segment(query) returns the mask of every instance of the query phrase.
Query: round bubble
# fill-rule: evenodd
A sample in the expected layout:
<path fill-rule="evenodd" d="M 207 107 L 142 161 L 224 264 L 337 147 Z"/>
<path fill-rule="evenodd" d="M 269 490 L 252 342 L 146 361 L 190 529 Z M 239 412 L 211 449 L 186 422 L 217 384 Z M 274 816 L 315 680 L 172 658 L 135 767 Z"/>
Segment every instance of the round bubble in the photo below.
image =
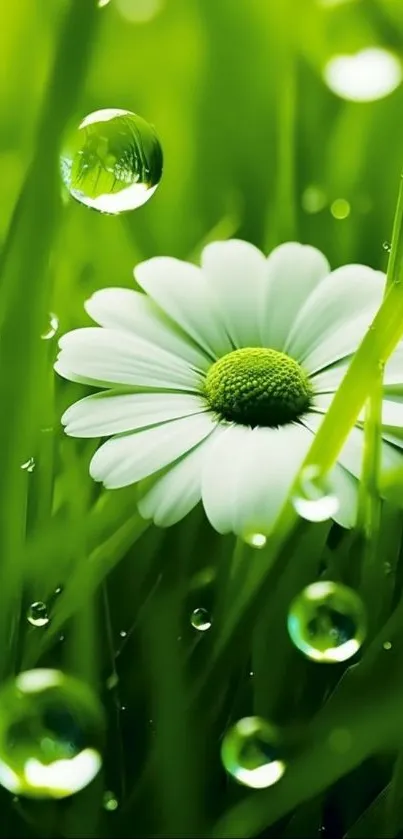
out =
<path fill-rule="evenodd" d="M 156 190 L 161 180 L 163 160 L 162 149 L 154 128 L 140 116 L 129 111 L 118 109 L 103 109 L 90 114 L 82 120 L 78 128 L 69 135 L 65 143 L 61 157 L 61 172 L 64 183 L 71 195 L 79 202 L 102 213 L 117 214 L 136 209 L 146 203 Z"/>
<path fill-rule="evenodd" d="M 281 748 L 281 736 L 279 730 L 270 723 L 260 717 L 247 717 L 239 720 L 224 736 L 221 751 L 222 763 L 227 772 L 238 782 L 251 788 L 258 789 L 269 787 L 278 781 L 284 773 L 286 768 Z"/>
<path fill-rule="evenodd" d="M 306 587 L 292 602 L 288 616 L 288 630 L 293 643 L 309 658 L 317 662 L 334 663 L 346 661 L 356 654 L 366 637 L 367 627 L 366 613 L 362 601 L 355 591 L 345 585 L 329 581 L 314 583 Z"/>
<path fill-rule="evenodd" d="M 212 623 L 211 617 L 209 613 L 206 609 L 202 608 L 196 608 L 191 615 L 191 625 L 197 630 L 202 632 L 207 630 L 211 627 Z"/>
<path fill-rule="evenodd" d="M 105 727 L 103 710 L 97 698 L 85 684 L 56 670 L 40 669 L 20 673 L 17 677 L 4 685 L 0 692 L 0 784 L 14 794 L 37 798 L 57 799 L 66 797 L 86 787 L 97 774 L 101 766 L 101 752 Z"/>

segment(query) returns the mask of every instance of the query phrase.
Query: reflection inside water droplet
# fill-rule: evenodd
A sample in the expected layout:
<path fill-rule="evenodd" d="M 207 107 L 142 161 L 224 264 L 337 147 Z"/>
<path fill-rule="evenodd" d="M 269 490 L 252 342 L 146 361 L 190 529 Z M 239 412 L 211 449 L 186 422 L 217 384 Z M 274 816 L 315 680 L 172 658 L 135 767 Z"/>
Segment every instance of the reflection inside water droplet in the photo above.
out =
<path fill-rule="evenodd" d="M 43 627 L 49 623 L 49 618 L 46 604 L 41 601 L 36 601 L 30 605 L 27 614 L 27 619 L 29 623 L 33 626 L 38 627 Z"/>
<path fill-rule="evenodd" d="M 367 626 L 365 608 L 359 596 L 351 589 L 341 584 L 332 582 L 317 582 L 305 588 L 292 602 L 288 617 L 288 630 L 293 643 L 309 658 L 319 662 L 341 662 L 349 659 L 359 650 L 365 638 Z"/>
<path fill-rule="evenodd" d="M 271 786 L 281 778 L 286 768 L 281 751 L 281 739 L 278 729 L 266 721 L 258 717 L 248 717 L 238 721 L 225 735 L 222 745 L 221 754 L 223 765 L 227 772 L 240 783 L 251 788 L 260 789 Z"/>
<path fill-rule="evenodd" d="M 102 708 L 97 699 L 86 685 L 56 670 L 36 670 L 22 673 L 15 679 L 3 686 L 0 692 L 0 783 L 11 792 L 35 798 L 64 798 L 84 788 L 97 774 L 101 765 L 101 748 L 104 731 L 104 720 Z"/>
<path fill-rule="evenodd" d="M 196 608 L 191 615 L 191 625 L 196 629 L 203 632 L 207 630 L 211 627 L 212 623 L 211 617 L 209 613 L 206 609 L 202 608 Z"/>
<path fill-rule="evenodd" d="M 316 522 L 325 521 L 334 516 L 337 512 L 339 508 L 339 502 L 337 497 L 334 493 L 327 478 L 321 472 L 319 468 L 315 465 L 309 465 L 302 470 L 292 501 L 295 509 L 299 516 L 309 521 Z"/>
<path fill-rule="evenodd" d="M 129 111 L 117 109 L 106 109 L 89 114 L 81 123 L 78 129 L 70 135 L 65 145 L 61 158 L 61 172 L 63 180 L 71 195 L 78 201 L 103 213 L 115 214 L 136 209 L 149 200 L 155 191 L 160 181 L 162 173 L 162 150 L 154 128 L 139 116 Z"/>

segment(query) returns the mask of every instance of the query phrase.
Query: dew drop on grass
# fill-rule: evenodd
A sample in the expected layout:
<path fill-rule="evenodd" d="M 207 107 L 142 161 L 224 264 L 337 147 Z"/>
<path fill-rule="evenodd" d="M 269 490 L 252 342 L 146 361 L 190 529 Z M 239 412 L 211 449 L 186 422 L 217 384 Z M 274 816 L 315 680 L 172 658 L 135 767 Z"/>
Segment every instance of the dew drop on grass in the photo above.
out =
<path fill-rule="evenodd" d="M 244 785 L 256 789 L 261 789 L 271 786 L 281 778 L 286 768 L 281 749 L 281 737 L 277 728 L 270 723 L 258 717 L 248 717 L 239 720 L 224 736 L 221 751 L 222 762 L 225 769 L 235 780 Z"/>
<path fill-rule="evenodd" d="M 267 538 L 264 534 L 256 532 L 257 533 L 253 533 L 245 534 L 243 538 L 246 543 L 251 547 L 255 548 L 260 549 L 264 548 L 267 542 Z"/>
<path fill-rule="evenodd" d="M 103 798 L 103 808 L 109 812 L 117 811 L 118 807 L 118 801 L 114 793 L 110 791 L 105 791 Z"/>
<path fill-rule="evenodd" d="M 122 638 L 126 638 L 127 636 L 127 631 L 123 630 L 122 629 L 119 633 L 120 637 Z"/>
<path fill-rule="evenodd" d="M 392 647 L 392 643 L 389 641 L 385 641 L 383 644 L 383 649 L 387 651 L 391 649 Z"/>
<path fill-rule="evenodd" d="M 34 471 L 35 467 L 35 461 L 33 457 L 30 457 L 28 460 L 21 465 L 21 469 L 28 472 L 28 473 L 32 473 Z"/>
<path fill-rule="evenodd" d="M 384 251 L 385 251 L 388 253 L 392 252 L 391 251 L 391 243 L 387 241 L 385 241 L 382 246 Z"/>
<path fill-rule="evenodd" d="M 67 137 L 61 156 L 61 173 L 63 181 L 73 198 L 87 206 L 104 213 L 115 214 L 136 209 L 148 201 L 158 187 L 162 174 L 162 149 L 154 128 L 141 117 L 127 110 L 105 109 L 90 114 L 84 118 L 78 128 Z"/>
<path fill-rule="evenodd" d="M 42 340 L 48 340 L 52 339 L 55 335 L 59 327 L 59 321 L 57 315 L 51 312 L 49 314 L 48 323 L 47 327 L 41 335 Z"/>
<path fill-rule="evenodd" d="M 104 738 L 105 721 L 102 706 L 87 685 L 56 670 L 40 669 L 20 673 L 17 677 L 4 685 L 0 691 L 0 784 L 13 793 L 29 797 L 58 799 L 71 795 L 87 786 L 97 774 L 101 766 L 101 750 Z"/>
<path fill-rule="evenodd" d="M 208 630 L 212 626 L 212 621 L 211 617 L 209 613 L 206 609 L 202 608 L 196 608 L 191 615 L 191 624 L 193 628 L 201 632 Z"/>
<path fill-rule="evenodd" d="M 289 635 L 295 646 L 309 658 L 317 662 L 334 663 L 346 661 L 356 654 L 366 637 L 367 625 L 365 608 L 360 598 L 355 591 L 344 585 L 329 581 L 320 581 L 307 586 L 291 603 L 287 622 Z"/>
<path fill-rule="evenodd" d="M 40 601 L 36 601 L 31 604 L 28 610 L 27 615 L 27 619 L 30 624 L 35 627 L 43 627 L 49 623 L 49 618 L 48 613 L 47 606 L 44 602 Z"/>
<path fill-rule="evenodd" d="M 336 514 L 339 508 L 339 502 L 337 497 L 332 490 L 326 478 L 321 473 L 320 469 L 314 465 L 309 465 L 302 470 L 292 501 L 297 514 L 308 521 L 316 522 L 320 522 L 328 520 Z"/>

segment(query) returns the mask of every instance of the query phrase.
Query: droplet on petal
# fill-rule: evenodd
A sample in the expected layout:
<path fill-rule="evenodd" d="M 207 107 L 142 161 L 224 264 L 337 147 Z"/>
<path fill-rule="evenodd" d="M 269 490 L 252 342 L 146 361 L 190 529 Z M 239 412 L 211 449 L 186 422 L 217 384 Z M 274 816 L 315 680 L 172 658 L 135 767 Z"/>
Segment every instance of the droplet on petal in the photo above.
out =
<path fill-rule="evenodd" d="M 294 507 L 299 516 L 309 521 L 316 522 L 320 522 L 325 521 L 333 517 L 337 512 L 339 508 L 339 502 L 337 497 L 332 490 L 330 485 L 327 479 L 316 465 L 308 465 L 301 472 L 295 492 L 293 496 L 292 501 Z"/>
<path fill-rule="evenodd" d="M 30 605 L 27 614 L 27 619 L 29 623 L 33 626 L 38 627 L 43 627 L 49 623 L 49 619 L 47 607 L 45 603 L 41 601 L 36 601 Z"/>
<path fill-rule="evenodd" d="M 196 608 L 191 615 L 191 625 L 197 630 L 202 632 L 207 630 L 211 627 L 212 623 L 211 617 L 209 613 L 206 609 L 202 608 Z"/>
<path fill-rule="evenodd" d="M 286 767 L 281 750 L 281 737 L 277 728 L 270 723 L 258 717 L 249 717 L 239 720 L 224 736 L 221 751 L 222 762 L 227 772 L 240 783 L 253 789 L 263 789 L 276 783 L 284 774 Z"/>
<path fill-rule="evenodd" d="M 104 737 L 104 717 L 102 707 L 88 686 L 75 679 L 55 670 L 38 669 L 20 673 L 17 677 L 4 685 L 0 691 L 0 783 L 12 793 L 37 798 L 64 798 L 86 787 L 93 779 L 101 767 L 101 748 Z"/>
<path fill-rule="evenodd" d="M 115 109 L 104 109 L 90 114 L 83 119 L 77 130 L 71 133 L 64 146 L 61 158 L 61 172 L 63 181 L 73 198 L 87 206 L 104 213 L 115 214 L 136 209 L 148 201 L 159 185 L 162 174 L 162 149 L 154 128 L 141 117 L 127 110 Z"/>
<path fill-rule="evenodd" d="M 360 598 L 354 590 L 342 584 L 328 581 L 323 581 L 310 584 L 292 601 L 288 616 L 288 631 L 292 641 L 307 657 L 317 662 L 334 663 L 346 661 L 356 654 L 366 637 L 367 625 L 365 608 Z"/>

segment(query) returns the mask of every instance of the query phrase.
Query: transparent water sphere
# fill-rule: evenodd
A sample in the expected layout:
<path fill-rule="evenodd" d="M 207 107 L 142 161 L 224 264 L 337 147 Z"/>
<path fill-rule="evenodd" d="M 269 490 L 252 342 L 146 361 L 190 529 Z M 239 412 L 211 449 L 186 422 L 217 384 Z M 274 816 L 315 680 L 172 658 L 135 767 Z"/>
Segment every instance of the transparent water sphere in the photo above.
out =
<path fill-rule="evenodd" d="M 320 522 L 325 521 L 334 516 L 337 512 L 339 508 L 339 502 L 337 497 L 332 490 L 327 478 L 322 475 L 318 467 L 314 465 L 309 465 L 302 470 L 292 501 L 295 509 L 299 516 L 309 521 L 316 522 Z"/>
<path fill-rule="evenodd" d="M 78 128 L 68 136 L 61 157 L 61 172 L 64 183 L 73 198 L 87 206 L 106 214 L 115 214 L 136 209 L 148 201 L 158 187 L 162 174 L 163 155 L 160 143 L 153 127 L 141 117 L 127 110 L 115 109 L 105 109 L 92 113 L 83 119 Z"/>
<path fill-rule="evenodd" d="M 362 601 L 355 591 L 342 584 L 328 581 L 314 583 L 305 588 L 292 602 L 288 616 L 288 632 L 294 644 L 309 658 L 317 662 L 334 663 L 346 661 L 356 654 L 365 639 L 367 630 L 366 612 Z"/>
<path fill-rule="evenodd" d="M 49 618 L 48 613 L 47 606 L 44 602 L 40 601 L 36 601 L 30 605 L 27 614 L 27 619 L 29 623 L 33 626 L 38 627 L 43 627 L 49 623 Z"/>
<path fill-rule="evenodd" d="M 269 787 L 278 781 L 285 772 L 286 766 L 281 754 L 281 737 L 277 728 L 265 720 L 258 717 L 247 717 L 238 721 L 226 734 L 223 740 L 221 751 L 222 763 L 227 772 L 240 783 L 251 788 L 258 789 Z"/>
<path fill-rule="evenodd" d="M 194 628 L 199 631 L 206 631 L 211 627 L 212 623 L 211 617 L 209 613 L 206 609 L 202 608 L 196 608 L 191 615 L 191 623 Z"/>
<path fill-rule="evenodd" d="M 103 710 L 97 698 L 85 684 L 56 670 L 40 669 L 20 673 L 16 678 L 4 685 L 0 691 L 0 784 L 14 794 L 37 798 L 64 798 L 84 788 L 93 780 L 101 766 L 101 751 L 105 728 Z"/>

